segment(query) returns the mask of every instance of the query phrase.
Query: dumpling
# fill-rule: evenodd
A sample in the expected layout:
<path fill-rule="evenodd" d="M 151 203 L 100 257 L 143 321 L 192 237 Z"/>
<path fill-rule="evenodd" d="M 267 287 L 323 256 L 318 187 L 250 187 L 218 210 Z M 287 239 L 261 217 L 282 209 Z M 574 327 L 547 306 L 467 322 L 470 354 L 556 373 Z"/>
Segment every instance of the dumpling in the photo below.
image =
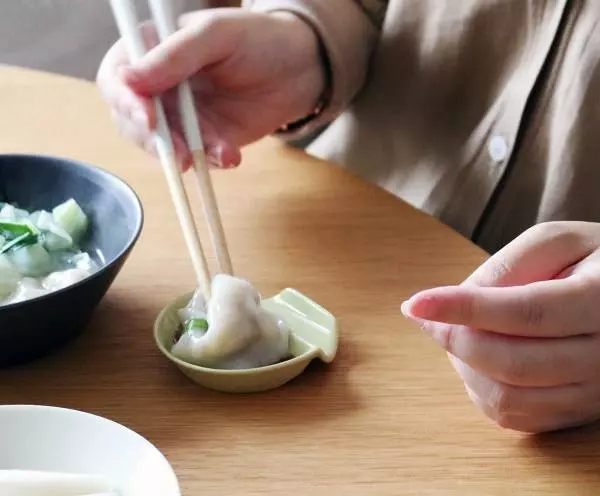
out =
<path fill-rule="evenodd" d="M 180 315 L 185 322 L 201 319 L 205 314 L 207 330 L 197 326 L 185 330 L 172 349 L 173 355 L 189 363 L 216 369 L 245 369 L 265 366 L 276 363 L 288 357 L 290 333 L 289 329 L 281 319 L 262 308 L 260 295 L 247 280 L 220 274 L 213 278 L 211 289 L 211 298 L 204 309 L 202 300 L 197 293 Z"/>

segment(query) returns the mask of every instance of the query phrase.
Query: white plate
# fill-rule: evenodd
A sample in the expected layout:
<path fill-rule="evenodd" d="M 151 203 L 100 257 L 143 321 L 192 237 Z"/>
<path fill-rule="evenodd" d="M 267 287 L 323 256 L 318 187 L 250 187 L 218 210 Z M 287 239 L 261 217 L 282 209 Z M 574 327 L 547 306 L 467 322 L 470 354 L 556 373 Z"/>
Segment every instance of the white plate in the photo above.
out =
<path fill-rule="evenodd" d="M 45 406 L 5 405 L 0 407 L 0 469 L 64 472 L 105 476 L 121 491 L 121 496 L 181 496 L 176 475 L 166 458 L 148 441 L 133 431 L 117 423 L 95 415 L 74 410 Z"/>

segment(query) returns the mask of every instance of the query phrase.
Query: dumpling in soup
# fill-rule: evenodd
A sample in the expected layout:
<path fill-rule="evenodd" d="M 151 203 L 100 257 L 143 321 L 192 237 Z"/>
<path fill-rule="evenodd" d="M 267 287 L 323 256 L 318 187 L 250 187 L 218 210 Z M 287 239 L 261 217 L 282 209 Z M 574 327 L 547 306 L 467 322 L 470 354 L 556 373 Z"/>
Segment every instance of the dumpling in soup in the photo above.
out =
<path fill-rule="evenodd" d="M 260 295 L 247 280 L 220 274 L 213 278 L 211 289 L 211 298 L 206 306 L 202 298 L 197 292 L 186 308 L 179 313 L 184 325 L 184 331 L 171 350 L 173 355 L 189 363 L 216 369 L 245 369 L 265 366 L 279 362 L 288 356 L 290 333 L 285 323 L 274 315 L 262 308 Z"/>

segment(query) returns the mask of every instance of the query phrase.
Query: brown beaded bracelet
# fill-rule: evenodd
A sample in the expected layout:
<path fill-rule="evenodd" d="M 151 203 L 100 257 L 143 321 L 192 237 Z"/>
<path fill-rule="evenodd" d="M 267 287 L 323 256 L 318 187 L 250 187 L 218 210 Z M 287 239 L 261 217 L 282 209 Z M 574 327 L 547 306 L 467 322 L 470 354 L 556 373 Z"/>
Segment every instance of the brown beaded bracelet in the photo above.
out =
<path fill-rule="evenodd" d="M 317 33 L 319 54 L 320 59 L 325 75 L 325 88 L 320 97 L 313 111 L 307 115 L 297 120 L 280 127 L 278 131 L 283 133 L 296 132 L 303 128 L 319 117 L 330 102 L 333 90 L 333 86 L 332 82 L 333 78 L 329 57 L 320 36 Z"/>

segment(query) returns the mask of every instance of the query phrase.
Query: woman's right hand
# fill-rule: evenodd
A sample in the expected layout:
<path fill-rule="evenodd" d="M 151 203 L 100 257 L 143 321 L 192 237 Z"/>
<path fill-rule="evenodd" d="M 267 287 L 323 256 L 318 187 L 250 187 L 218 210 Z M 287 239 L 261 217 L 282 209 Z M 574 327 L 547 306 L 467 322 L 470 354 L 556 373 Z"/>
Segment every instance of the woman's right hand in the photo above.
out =
<path fill-rule="evenodd" d="M 130 64 L 123 41 L 116 42 L 105 56 L 98 71 L 97 84 L 104 99 L 108 104 L 121 134 L 151 153 L 155 153 L 152 131 L 156 128 L 156 117 L 151 97 L 161 95 L 166 110 L 178 159 L 184 169 L 190 166 L 191 159 L 177 115 L 177 100 L 174 88 L 185 79 L 189 79 L 194 95 L 206 150 L 212 165 L 231 167 L 238 165 L 241 159 L 240 148 L 273 132 L 281 126 L 309 114 L 324 89 L 325 76 L 319 53 L 317 36 L 309 25 L 292 14 L 283 12 L 268 14 L 254 13 L 239 9 L 209 9 L 184 15 L 180 21 L 181 29 L 159 44 L 154 26 L 150 23 L 143 24 L 142 29 L 149 51 L 140 61 Z"/>

